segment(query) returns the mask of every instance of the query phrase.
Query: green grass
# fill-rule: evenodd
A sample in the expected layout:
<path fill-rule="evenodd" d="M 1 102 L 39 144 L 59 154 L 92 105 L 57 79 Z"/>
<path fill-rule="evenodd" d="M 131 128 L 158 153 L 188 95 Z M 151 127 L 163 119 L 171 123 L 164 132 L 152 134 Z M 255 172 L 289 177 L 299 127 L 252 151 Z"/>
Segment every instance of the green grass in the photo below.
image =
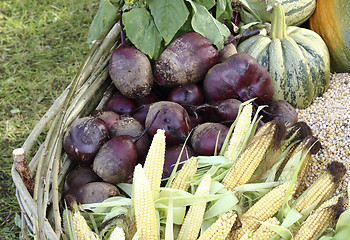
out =
<path fill-rule="evenodd" d="M 21 146 L 38 121 L 69 83 L 75 74 L 82 60 L 89 50 L 86 40 L 90 23 L 98 8 L 99 1 L 86 0 L 82 1 L 75 0 L 65 1 L 54 0 L 50 1 L 0 1 L 0 143 L 0 233 L 1 239 L 18 239 L 20 230 L 16 225 L 14 219 L 20 213 L 11 176 L 12 158 L 12 150 Z"/>

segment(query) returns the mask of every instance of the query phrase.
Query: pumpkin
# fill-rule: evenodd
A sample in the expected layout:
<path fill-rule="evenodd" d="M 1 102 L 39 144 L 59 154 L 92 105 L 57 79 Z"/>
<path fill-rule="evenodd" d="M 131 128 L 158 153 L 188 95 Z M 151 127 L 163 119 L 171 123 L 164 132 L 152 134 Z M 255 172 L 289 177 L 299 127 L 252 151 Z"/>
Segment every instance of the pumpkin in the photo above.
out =
<path fill-rule="evenodd" d="M 287 26 L 298 26 L 305 22 L 311 16 L 314 11 L 316 7 L 316 0 L 281 0 L 281 4 L 285 11 L 285 17 Z M 264 22 L 270 22 L 272 15 L 272 9 L 269 5 L 271 1 L 261 0 L 246 0 L 246 2 L 249 6 L 260 19 Z"/>
<path fill-rule="evenodd" d="M 350 0 L 317 0 L 317 4 L 316 9 L 314 13 L 310 19 L 310 28 L 314 31 L 318 33 L 323 39 L 328 47 L 330 53 L 331 63 L 331 69 L 336 72 L 350 72 Z"/>
<path fill-rule="evenodd" d="M 296 108 L 303 109 L 309 106 L 315 98 L 322 95 L 327 89 L 329 85 L 330 75 L 330 59 L 328 50 L 326 45 L 320 36 L 316 33 L 308 29 L 292 26 L 286 27 L 283 7 L 278 4 L 273 9 L 273 13 L 270 32 L 269 34 L 263 31 L 258 35 L 249 38 L 238 45 L 238 52 L 245 52 L 256 58 L 259 63 L 266 68 L 271 77 L 274 91 L 273 100 L 284 100 L 288 102 Z"/>

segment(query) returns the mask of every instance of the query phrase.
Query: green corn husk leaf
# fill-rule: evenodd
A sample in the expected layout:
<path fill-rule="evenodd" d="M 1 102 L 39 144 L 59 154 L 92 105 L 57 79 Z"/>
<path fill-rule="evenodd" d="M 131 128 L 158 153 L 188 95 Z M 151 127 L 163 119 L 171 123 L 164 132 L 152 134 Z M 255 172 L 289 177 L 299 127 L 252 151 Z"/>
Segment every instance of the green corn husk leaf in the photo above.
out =
<path fill-rule="evenodd" d="M 233 189 L 233 190 L 236 194 L 239 200 L 240 208 L 236 209 L 239 213 L 241 213 L 245 212 L 256 202 L 263 196 L 273 188 L 281 184 L 277 182 L 268 182 L 266 183 L 250 183 L 242 185 L 239 186 Z"/>
<path fill-rule="evenodd" d="M 235 202 L 228 202 L 228 199 L 235 199 L 232 197 L 233 193 L 226 190 L 225 193 L 221 186 L 221 190 L 216 186 L 221 184 L 216 181 L 214 188 L 212 188 L 211 192 L 217 192 L 213 196 L 210 192 L 210 194 L 206 196 L 196 196 L 190 193 L 180 190 L 166 188 L 162 188 L 159 197 L 155 202 L 156 209 L 159 210 L 160 216 L 160 220 L 161 224 L 166 224 L 167 220 L 166 217 L 169 210 L 169 202 L 171 197 L 172 202 L 173 214 L 173 223 L 178 225 L 182 224 L 185 217 L 186 211 L 186 207 L 195 204 L 207 203 L 207 206 L 213 206 L 218 211 L 214 217 L 216 217 L 221 213 L 225 212 L 225 209 L 229 208 L 233 208 L 235 206 Z M 216 206 L 215 203 L 217 201 L 225 201 L 220 199 L 227 199 L 225 200 L 230 204 L 221 209 Z M 175 233 L 175 227 L 174 230 Z"/>
<path fill-rule="evenodd" d="M 211 219 L 211 221 L 216 221 L 217 217 L 231 210 L 236 209 L 239 207 L 239 200 L 236 196 L 234 192 L 227 190 L 227 189 L 224 185 L 217 181 L 212 181 L 210 192 L 210 195 L 217 195 L 221 194 L 225 197 L 222 197 L 217 200 L 210 202 L 207 205 L 207 209 L 204 215 L 204 220 L 208 220 Z"/>
<path fill-rule="evenodd" d="M 313 147 L 315 143 L 306 150 L 305 149 L 301 149 L 298 153 L 294 154 L 291 158 L 287 163 L 281 173 L 278 180 L 281 181 L 291 181 L 289 180 L 293 177 L 297 177 L 294 175 L 297 175 L 302 165 L 305 160 L 307 155 L 312 147 Z"/>
<path fill-rule="evenodd" d="M 130 198 L 120 197 L 111 197 L 100 203 L 82 204 L 81 207 L 84 211 L 85 216 L 88 212 L 91 220 L 90 222 L 92 225 L 96 224 L 96 226 L 104 226 L 105 223 L 118 216 L 121 215 L 131 216 L 131 200 Z M 101 234 L 105 234 L 104 230 Z"/>
<path fill-rule="evenodd" d="M 130 208 L 118 206 L 114 207 L 105 215 L 105 216 L 103 220 L 103 222 L 106 222 L 118 216 L 123 215 L 127 215 L 129 210 L 130 210 Z"/>
<path fill-rule="evenodd" d="M 217 150 L 219 139 L 221 131 L 220 129 L 219 131 L 216 138 L 216 142 L 214 150 L 214 154 L 212 155 L 217 156 L 218 155 Z"/>
<path fill-rule="evenodd" d="M 269 172 L 273 172 L 274 168 L 274 167 L 277 163 L 281 162 L 282 153 L 281 153 L 280 149 L 276 149 L 272 148 L 267 151 L 267 152 L 255 171 L 254 171 L 253 175 L 250 180 L 251 182 L 255 182 L 257 181 L 262 182 L 266 180 Z M 271 177 L 270 180 L 272 180 Z"/>
<path fill-rule="evenodd" d="M 170 194 L 168 208 L 167 217 L 165 231 L 165 240 L 173 240 L 174 238 L 174 231 L 173 227 L 174 223 L 173 219 L 174 217 L 173 215 L 174 211 L 173 207 L 172 194 Z"/>
<path fill-rule="evenodd" d="M 128 197 L 131 197 L 132 193 L 132 187 L 133 185 L 129 183 L 121 183 L 117 184 L 117 188 L 118 186 L 122 191 L 126 193 Z"/>
<path fill-rule="evenodd" d="M 277 178 L 279 168 L 282 163 L 287 155 L 289 150 L 292 148 L 295 143 L 294 143 L 289 146 L 288 146 L 286 150 L 280 154 L 279 159 L 275 162 L 273 166 L 270 166 L 270 168 L 266 168 L 266 170 L 259 179 L 259 182 L 271 182 L 276 181 L 278 180 L 278 176 Z M 257 174 L 255 172 L 252 178 L 256 179 L 255 175 Z"/>
<path fill-rule="evenodd" d="M 266 181 L 274 181 L 278 179 L 280 175 L 279 170 L 280 167 L 286 157 L 287 157 L 288 153 L 292 147 L 296 144 L 297 144 L 297 142 L 293 142 L 287 147 L 285 151 L 281 153 L 280 158 L 271 169 L 266 172 L 264 176 L 262 176 L 262 180 L 263 179 Z"/>
<path fill-rule="evenodd" d="M 119 197 L 112 197 L 107 199 L 100 203 L 83 204 L 82 207 L 85 211 L 90 211 L 97 214 L 108 214 L 112 208 L 117 207 L 127 207 L 131 206 L 131 199 L 129 198 L 121 197 L 117 196 Z"/>
<path fill-rule="evenodd" d="M 291 209 L 285 217 L 282 222 L 281 226 L 288 228 L 292 227 L 294 225 L 301 219 L 303 215 L 294 209 Z"/>
<path fill-rule="evenodd" d="M 276 233 L 275 235 L 277 235 L 281 237 L 283 239 L 292 239 L 293 236 L 290 230 L 287 228 L 281 225 L 275 225 L 267 222 L 257 221 L 260 223 Z"/>
<path fill-rule="evenodd" d="M 292 208 L 291 207 L 290 201 L 292 198 L 291 192 L 292 192 L 293 185 L 296 183 L 297 179 L 298 173 L 302 164 L 302 162 L 301 161 L 295 173 L 290 181 L 290 183 L 285 196 L 284 200 L 282 204 L 282 206 L 278 213 L 278 219 L 282 219 L 285 218 L 285 217 Z"/>
<path fill-rule="evenodd" d="M 184 206 L 178 206 L 176 207 L 172 206 L 172 212 L 173 212 L 172 216 L 172 220 L 173 224 L 181 225 L 182 224 L 185 217 L 186 211 L 186 207 Z M 168 218 L 167 220 L 167 215 L 169 211 L 170 206 L 166 204 L 164 204 L 158 203 L 156 207 L 159 213 L 159 220 L 161 224 L 161 226 L 167 224 Z"/>
<path fill-rule="evenodd" d="M 176 207 L 184 207 L 189 206 L 195 204 L 199 204 L 208 202 L 216 200 L 221 198 L 231 193 L 227 193 L 221 194 L 202 196 L 196 196 L 193 194 L 181 190 L 165 188 L 161 188 L 161 191 L 159 197 L 155 200 L 156 208 L 159 206 L 168 206 L 170 195 L 172 196 L 173 206 Z"/>
<path fill-rule="evenodd" d="M 228 162 L 226 158 L 223 156 L 199 156 L 198 159 L 198 169 L 192 181 L 193 185 L 197 185 L 199 184 L 202 177 L 205 173 L 209 173 L 211 175 L 212 179 L 212 180 L 221 181 L 223 177 L 220 175 L 222 175 L 224 171 L 226 176 L 226 172 L 230 169 L 233 164 L 232 162 Z"/>
<path fill-rule="evenodd" d="M 305 153 L 303 156 L 303 152 L 302 150 L 292 156 L 290 160 L 288 161 L 283 170 L 281 173 L 280 178 L 279 176 L 278 181 L 289 181 L 299 172 L 299 168 L 300 169 L 304 159 L 305 159 L 306 155 Z"/>
<path fill-rule="evenodd" d="M 281 160 L 280 164 L 278 164 L 278 167 L 282 164 L 283 160 L 286 156 L 291 148 L 296 144 L 300 143 L 302 141 L 298 140 L 294 141 L 293 140 L 296 136 L 297 135 L 299 130 L 297 131 L 296 131 L 287 139 L 285 139 L 282 141 L 281 148 L 286 150 L 282 153 L 281 159 L 283 157 Z M 276 177 L 279 177 L 280 173 L 283 169 L 277 169 Z M 291 128 L 288 128 L 287 130 L 287 134 L 289 132 Z"/>

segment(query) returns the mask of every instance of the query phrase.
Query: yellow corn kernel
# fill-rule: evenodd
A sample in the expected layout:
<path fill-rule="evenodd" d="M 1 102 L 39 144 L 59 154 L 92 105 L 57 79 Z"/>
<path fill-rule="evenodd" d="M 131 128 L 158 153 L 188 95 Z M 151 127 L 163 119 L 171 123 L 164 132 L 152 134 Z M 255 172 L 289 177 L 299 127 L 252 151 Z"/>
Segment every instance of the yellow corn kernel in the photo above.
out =
<path fill-rule="evenodd" d="M 234 232 L 232 239 L 239 239 L 248 231 L 255 231 L 260 225 L 259 221 L 265 221 L 275 215 L 282 206 L 284 200 L 291 183 L 287 182 L 278 186 L 270 191 L 266 194 L 260 199 L 249 209 L 244 213 L 240 219 L 241 221 L 242 227 Z M 290 195 L 292 196 L 295 191 L 295 185 L 293 185 Z"/>
<path fill-rule="evenodd" d="M 144 170 L 140 164 L 135 167 L 133 180 L 134 188 L 134 197 L 133 201 L 135 213 L 136 227 L 139 234 L 139 239 L 143 239 L 154 240 L 158 239 L 158 225 L 155 206 L 149 182 Z"/>
<path fill-rule="evenodd" d="M 117 226 L 112 232 L 109 238 L 109 240 L 125 240 L 125 234 L 123 228 Z"/>
<path fill-rule="evenodd" d="M 77 240 L 94 240 L 96 239 L 93 232 L 92 231 L 88 225 L 85 219 L 80 213 L 79 211 L 75 211 L 73 214 L 72 218 L 72 222 L 75 235 Z"/>
<path fill-rule="evenodd" d="M 224 155 L 227 159 L 227 160 L 232 162 L 236 160 L 241 151 L 240 151 L 245 138 L 248 131 L 251 123 L 252 109 L 252 104 L 247 104 L 243 109 L 239 117 L 238 118 L 237 123 L 234 129 L 232 136 L 231 135 L 229 146 L 228 146 L 226 151 L 225 151 Z"/>
<path fill-rule="evenodd" d="M 271 238 L 271 237 L 275 235 L 275 231 L 272 230 L 266 226 L 262 224 L 255 232 L 254 234 L 254 238 L 252 239 L 259 240 L 267 240 Z M 276 226 L 280 224 L 280 223 L 276 217 L 272 217 L 274 218 L 270 218 L 264 222 L 271 224 L 276 225 Z"/>
<path fill-rule="evenodd" d="M 322 233 L 325 228 L 334 220 L 338 217 L 343 210 L 342 202 L 342 198 L 336 196 L 325 202 L 317 209 L 304 221 L 296 235 L 294 239 L 297 240 L 310 240 L 315 239 L 315 237 Z"/>
<path fill-rule="evenodd" d="M 156 133 L 153 137 L 153 139 L 147 155 L 146 158 L 144 165 L 144 170 L 148 179 L 150 184 L 151 190 L 152 191 L 159 188 L 161 183 L 162 174 L 164 165 L 165 157 L 165 131 L 161 129 L 158 129 Z"/>
<path fill-rule="evenodd" d="M 320 205 L 326 198 L 328 198 L 335 189 L 339 180 L 344 176 L 346 169 L 344 165 L 339 162 L 335 161 L 327 164 L 327 171 L 319 178 L 307 189 L 305 193 L 298 198 L 294 207 L 298 212 L 301 212 L 309 207 L 318 200 Z"/>
<path fill-rule="evenodd" d="M 197 170 L 198 162 L 198 157 L 192 157 L 186 161 L 180 170 L 180 171 L 177 172 L 177 174 L 172 183 L 171 186 L 172 189 L 177 189 L 185 191 L 189 190 L 191 178 L 193 177 Z"/>
<path fill-rule="evenodd" d="M 249 230 L 250 231 L 248 231 L 238 240 L 254 240 L 254 232 Z M 232 238 L 232 236 L 227 239 L 234 239 L 236 238 Z"/>
<path fill-rule="evenodd" d="M 191 205 L 186 215 L 177 238 L 179 240 L 193 240 L 197 239 L 202 223 L 204 214 L 205 212 L 206 204 L 205 202 L 203 203 Z M 203 177 L 195 193 L 195 196 L 205 196 L 209 195 L 210 188 L 211 184 L 211 178 L 210 174 L 206 173 Z"/>
<path fill-rule="evenodd" d="M 240 155 L 235 163 L 225 177 L 222 183 L 230 190 L 240 185 L 247 183 L 250 179 L 261 161 L 266 153 L 274 142 L 276 134 L 279 134 L 282 125 L 276 121 L 272 121 L 263 125 L 249 143 L 244 151 Z M 284 124 L 282 128 L 285 128 Z"/>
<path fill-rule="evenodd" d="M 225 240 L 234 226 L 237 220 L 238 214 L 237 216 L 237 211 L 231 210 L 219 218 L 202 234 L 198 240 Z"/>

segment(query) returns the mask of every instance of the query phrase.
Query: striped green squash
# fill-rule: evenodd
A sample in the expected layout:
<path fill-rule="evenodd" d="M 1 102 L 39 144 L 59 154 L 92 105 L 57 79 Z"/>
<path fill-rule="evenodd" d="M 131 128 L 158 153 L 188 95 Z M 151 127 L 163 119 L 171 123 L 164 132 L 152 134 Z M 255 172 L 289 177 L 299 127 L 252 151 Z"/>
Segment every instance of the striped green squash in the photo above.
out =
<path fill-rule="evenodd" d="M 280 0 L 281 4 L 285 11 L 285 17 L 287 26 L 298 26 L 305 22 L 311 16 L 314 11 L 316 7 L 316 0 Z M 246 0 L 242 2 L 246 2 L 250 9 L 253 10 L 256 15 L 264 22 L 270 22 L 272 15 L 272 7 L 268 7 L 277 0 Z"/>
<path fill-rule="evenodd" d="M 270 74 L 273 84 L 274 93 L 273 100 L 285 100 L 297 108 L 302 109 L 308 107 L 317 96 L 321 96 L 327 89 L 329 85 L 330 75 L 330 59 L 327 47 L 321 37 L 313 31 L 295 26 L 286 27 L 284 11 L 282 7 L 279 5 L 274 7 L 272 20 L 270 34 L 260 34 L 252 37 L 244 41 L 238 45 L 238 52 L 242 52 L 247 53 L 256 58 L 259 63 L 267 69 Z"/>

